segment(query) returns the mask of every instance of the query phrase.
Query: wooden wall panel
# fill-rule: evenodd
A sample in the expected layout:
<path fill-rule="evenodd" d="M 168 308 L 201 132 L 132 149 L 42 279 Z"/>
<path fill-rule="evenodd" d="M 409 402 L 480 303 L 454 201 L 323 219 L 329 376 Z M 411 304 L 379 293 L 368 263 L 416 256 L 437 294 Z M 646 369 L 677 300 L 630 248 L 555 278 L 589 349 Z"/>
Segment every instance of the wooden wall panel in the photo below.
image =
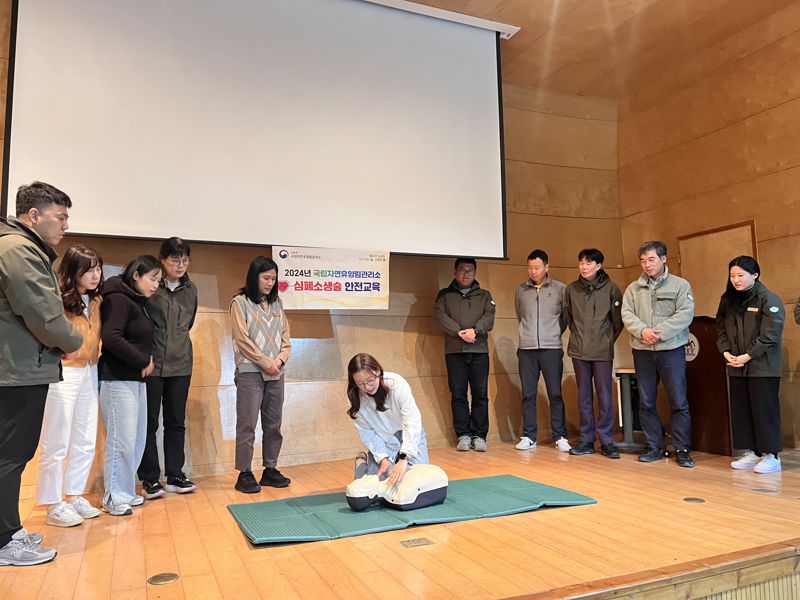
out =
<path fill-rule="evenodd" d="M 750 20 L 743 29 L 713 44 L 700 48 L 698 52 L 668 65 L 662 64 L 639 77 L 636 82 L 628 87 L 626 95 L 620 99 L 619 107 L 621 119 L 641 111 L 663 99 L 673 95 L 683 88 L 710 77 L 717 72 L 724 70 L 732 63 L 796 31 L 800 22 L 800 4 L 790 0 L 780 9 L 760 20 Z M 754 6 L 759 3 L 739 3 L 739 9 L 747 5 Z"/>
<path fill-rule="evenodd" d="M 744 58 L 730 69 L 713 74 L 689 88 L 683 89 L 661 102 L 620 121 L 620 164 L 625 165 L 658 153 L 687 141 L 738 122 L 765 110 L 797 98 L 800 94 L 800 70 L 786 69 L 786 65 L 800 63 L 800 30 Z M 749 85 L 741 85 L 744 80 Z"/>
<path fill-rule="evenodd" d="M 504 114 L 505 158 L 512 160 L 575 167 L 601 169 L 616 169 L 617 157 L 616 147 L 617 131 L 617 122 L 582 119 L 505 107 Z"/>
<path fill-rule="evenodd" d="M 506 202 L 508 211 L 531 214 L 587 218 L 619 218 L 619 210 L 617 191 L 617 174 L 615 170 L 586 169 L 506 160 L 506 177 L 507 187 Z"/>
<path fill-rule="evenodd" d="M 535 248 L 542 248 L 548 253 L 551 267 L 572 267 L 577 265 L 577 255 L 580 250 L 587 247 L 598 247 L 604 252 L 607 267 L 616 268 L 622 265 L 622 251 L 619 220 L 615 219 L 587 219 L 515 214 L 513 219 L 508 220 L 508 234 L 509 256 L 513 263 L 526 265 L 528 254 Z"/>
<path fill-rule="evenodd" d="M 620 209 L 623 216 L 629 216 L 639 212 L 753 179 L 775 172 L 800 165 L 800 147 L 796 142 L 800 133 L 800 119 L 796 119 L 800 106 L 800 99 L 788 102 L 733 125 L 665 151 L 619 170 Z"/>
<path fill-rule="evenodd" d="M 533 88 L 513 85 L 505 83 L 502 87 L 504 107 L 516 108 L 543 113 L 597 120 L 616 122 L 618 118 L 618 102 L 609 98 L 602 98 L 554 92 L 543 88 Z"/>

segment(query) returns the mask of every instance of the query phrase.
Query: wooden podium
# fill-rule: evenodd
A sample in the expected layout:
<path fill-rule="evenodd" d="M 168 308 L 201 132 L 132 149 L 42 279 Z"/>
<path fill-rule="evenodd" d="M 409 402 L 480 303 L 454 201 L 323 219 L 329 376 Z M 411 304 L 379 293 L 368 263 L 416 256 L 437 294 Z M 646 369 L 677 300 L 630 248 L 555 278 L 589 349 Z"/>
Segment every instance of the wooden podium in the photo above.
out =
<path fill-rule="evenodd" d="M 732 440 L 727 377 L 724 361 L 716 346 L 717 332 L 715 320 L 710 317 L 695 317 L 690 327 L 690 341 L 687 347 L 687 375 L 688 397 L 692 426 L 692 450 L 723 455 L 732 455 Z"/>

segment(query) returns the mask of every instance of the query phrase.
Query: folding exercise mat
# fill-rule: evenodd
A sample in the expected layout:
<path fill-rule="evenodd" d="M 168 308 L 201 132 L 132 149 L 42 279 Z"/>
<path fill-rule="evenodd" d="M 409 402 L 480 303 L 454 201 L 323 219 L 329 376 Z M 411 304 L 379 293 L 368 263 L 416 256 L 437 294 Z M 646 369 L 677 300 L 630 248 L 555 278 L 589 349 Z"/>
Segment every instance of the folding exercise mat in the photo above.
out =
<path fill-rule="evenodd" d="M 358 513 L 349 508 L 343 492 L 292 498 L 273 501 L 228 505 L 229 510 L 240 527 L 253 544 L 259 544 L 326 540 L 405 528 L 414 525 L 422 525 L 500 516 L 535 510 L 543 506 L 571 506 L 597 503 L 592 498 L 566 490 L 509 475 L 501 475 L 471 479 L 449 481 L 447 499 L 441 504 L 409 511 L 401 511 L 377 505 Z"/>

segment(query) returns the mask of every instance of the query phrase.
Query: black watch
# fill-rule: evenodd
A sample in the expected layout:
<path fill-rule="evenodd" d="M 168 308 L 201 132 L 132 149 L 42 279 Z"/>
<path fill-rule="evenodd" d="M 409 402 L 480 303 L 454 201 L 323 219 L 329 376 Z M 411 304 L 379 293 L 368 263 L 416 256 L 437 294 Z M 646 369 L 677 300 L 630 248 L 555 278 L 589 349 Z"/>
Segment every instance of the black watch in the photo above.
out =
<path fill-rule="evenodd" d="M 407 460 L 407 456 L 405 453 L 401 452 L 399 452 L 396 457 L 395 462 L 396 463 L 400 461 L 401 460 Z"/>

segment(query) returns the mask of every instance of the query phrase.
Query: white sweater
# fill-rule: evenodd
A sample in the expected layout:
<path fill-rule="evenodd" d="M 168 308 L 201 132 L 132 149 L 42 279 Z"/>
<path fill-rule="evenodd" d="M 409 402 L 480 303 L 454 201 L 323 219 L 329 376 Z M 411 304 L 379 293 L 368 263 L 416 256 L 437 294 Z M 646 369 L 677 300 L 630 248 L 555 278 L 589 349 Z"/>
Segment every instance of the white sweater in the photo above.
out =
<path fill-rule="evenodd" d="M 417 457 L 422 433 L 421 415 L 417 406 L 408 383 L 403 377 L 394 373 L 384 372 L 384 381 L 389 389 L 386 398 L 386 410 L 382 412 L 377 411 L 375 400 L 364 392 L 360 393 L 361 405 L 356 417 L 355 424 L 361 440 L 379 463 L 384 457 L 392 460 L 399 450 L 411 457 Z M 393 434 L 402 429 L 402 445 Z"/>

